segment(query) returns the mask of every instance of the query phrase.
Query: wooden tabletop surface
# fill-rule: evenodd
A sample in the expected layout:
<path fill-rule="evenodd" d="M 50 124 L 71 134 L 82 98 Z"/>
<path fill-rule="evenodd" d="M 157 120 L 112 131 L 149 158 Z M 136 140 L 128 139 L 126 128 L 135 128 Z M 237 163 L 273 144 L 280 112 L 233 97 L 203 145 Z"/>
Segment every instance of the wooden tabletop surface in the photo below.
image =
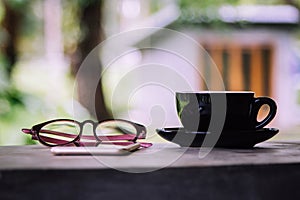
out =
<path fill-rule="evenodd" d="M 197 198 L 230 200 L 235 199 L 300 199 L 300 193 L 300 141 L 269 141 L 261 143 L 252 149 L 224 149 L 218 148 L 212 149 L 184 148 L 168 143 L 155 143 L 151 148 L 140 150 L 130 154 L 122 155 L 106 155 L 56 156 L 52 154 L 49 148 L 40 145 L 20 146 L 0 146 L 0 191 L 1 199 L 97 199 L 101 198 L 110 199 L 124 199 L 142 195 L 144 199 L 193 199 Z"/>
<path fill-rule="evenodd" d="M 300 141 L 274 141 L 270 142 L 264 142 L 255 146 L 253 149 L 228 149 L 216 148 L 212 149 L 204 148 L 185 148 L 169 143 L 156 143 L 150 148 L 139 150 L 130 154 L 120 155 L 62 155 L 58 156 L 51 153 L 50 148 L 39 145 L 17 146 L 4 146 L 0 147 L 0 170 L 25 169 L 95 169 L 116 168 L 131 169 L 129 168 L 141 169 L 146 168 L 151 170 L 168 167 L 196 167 L 219 166 L 242 165 L 284 164 L 289 163 L 300 163 Z"/>

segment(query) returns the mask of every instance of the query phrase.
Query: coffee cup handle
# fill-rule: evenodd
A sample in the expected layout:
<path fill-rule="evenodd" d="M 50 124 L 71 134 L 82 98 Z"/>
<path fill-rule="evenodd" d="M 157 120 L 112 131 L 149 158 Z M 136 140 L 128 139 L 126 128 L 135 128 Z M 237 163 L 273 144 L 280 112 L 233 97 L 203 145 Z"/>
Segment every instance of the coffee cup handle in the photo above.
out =
<path fill-rule="evenodd" d="M 262 128 L 272 121 L 276 114 L 277 110 L 277 106 L 275 102 L 275 101 L 270 98 L 266 97 L 258 97 L 254 99 L 254 102 L 252 112 L 252 116 L 255 117 L 255 129 L 259 129 Z M 263 105 L 268 105 L 270 109 L 269 112 L 265 118 L 261 121 L 257 121 L 257 116 L 260 109 Z"/>

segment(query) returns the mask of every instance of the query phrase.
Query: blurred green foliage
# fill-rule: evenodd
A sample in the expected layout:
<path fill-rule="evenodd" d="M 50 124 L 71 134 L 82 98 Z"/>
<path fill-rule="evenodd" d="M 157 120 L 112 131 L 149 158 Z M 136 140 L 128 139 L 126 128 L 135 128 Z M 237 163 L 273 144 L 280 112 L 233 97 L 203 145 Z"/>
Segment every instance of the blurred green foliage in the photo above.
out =
<path fill-rule="evenodd" d="M 254 5 L 255 4 L 262 4 L 266 5 L 279 4 L 291 4 L 300 5 L 300 1 L 298 0 L 207 0 L 203 1 L 195 0 L 179 0 L 179 5 L 181 9 L 193 8 L 197 9 L 201 9 L 211 7 L 217 7 L 223 5 L 233 5 L 250 4 Z"/>
<path fill-rule="evenodd" d="M 36 123 L 47 120 L 53 116 L 71 116 L 65 102 L 72 98 L 73 86 L 70 82 L 71 76 L 56 77 L 55 72 L 50 69 L 54 66 L 44 66 L 50 64 L 43 62 L 44 46 L 44 23 L 43 18 L 44 8 L 43 1 L 39 0 L 6 0 L 0 2 L 0 32 L 0 145 L 31 144 L 35 143 L 30 136 L 21 133 L 21 128 L 25 127 L 29 128 Z M 3 25 L 5 18 L 8 13 L 10 17 L 15 15 L 19 16 L 18 23 L 12 25 L 20 24 L 18 28 L 16 40 L 12 41 L 9 33 Z M 76 37 L 69 38 L 70 34 L 76 32 L 69 27 L 76 27 L 74 22 L 77 18 L 73 17 L 64 21 L 72 24 L 63 23 L 63 27 L 69 31 L 64 35 L 69 39 L 67 45 L 79 39 Z M 14 53 L 17 58 L 17 62 L 11 65 L 4 50 L 10 42 L 14 42 L 16 48 Z M 68 6 L 64 8 L 68 13 L 75 1 L 63 0 L 64 4 L 68 2 Z M 51 90 L 56 89 L 56 94 Z M 77 14 L 73 13 L 74 17 Z"/>
<path fill-rule="evenodd" d="M 285 4 L 289 4 L 294 6 L 300 8 L 300 0 L 226 0 L 228 1 L 222 0 L 208 0 L 204 1 L 190 0 L 178 0 L 178 3 L 181 10 L 181 14 L 178 20 L 175 25 L 178 26 L 186 25 L 186 24 L 199 26 L 201 23 L 201 26 L 207 26 L 211 28 L 216 28 L 219 30 L 225 30 L 229 28 L 227 24 L 220 20 L 218 10 L 220 6 L 227 5 L 231 5 L 235 6 L 240 5 L 268 5 Z M 243 27 L 247 25 L 248 22 L 240 21 L 235 24 L 236 26 Z"/>
<path fill-rule="evenodd" d="M 197 9 L 202 9 L 214 6 L 218 6 L 226 4 L 236 4 L 241 1 L 239 0 L 226 0 L 228 1 L 222 0 L 207 0 L 203 1 L 191 0 L 179 0 L 179 5 L 181 9 L 188 9 L 192 8 Z"/>

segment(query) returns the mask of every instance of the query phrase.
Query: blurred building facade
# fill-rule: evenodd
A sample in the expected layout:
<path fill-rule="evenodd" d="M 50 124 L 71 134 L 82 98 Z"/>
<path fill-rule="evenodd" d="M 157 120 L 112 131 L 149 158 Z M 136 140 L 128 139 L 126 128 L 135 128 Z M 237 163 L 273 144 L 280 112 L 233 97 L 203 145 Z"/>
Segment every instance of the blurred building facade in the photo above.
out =
<path fill-rule="evenodd" d="M 190 53 L 187 59 L 198 65 L 192 67 L 188 64 L 175 59 L 173 55 L 145 50 L 141 50 L 140 66 L 149 63 L 159 63 L 164 66 L 172 67 L 177 72 L 182 74 L 189 83 L 192 90 L 250 90 L 254 91 L 257 96 L 269 96 L 275 99 L 278 105 L 278 114 L 270 126 L 278 126 L 284 128 L 300 124 L 300 62 L 296 34 L 299 23 L 299 12 L 297 8 L 287 5 L 223 6 L 213 10 L 185 13 L 180 11 L 176 4 L 170 2 L 153 14 L 149 13 L 136 22 L 132 24 L 131 28 L 123 30 L 132 30 L 136 28 L 149 27 L 169 28 L 185 35 L 202 46 L 198 48 L 192 45 L 183 50 Z M 166 48 L 183 48 L 187 47 L 175 37 L 153 37 L 157 32 L 153 32 L 134 41 L 133 46 L 148 39 L 150 43 L 157 43 Z M 164 110 L 165 122 L 171 118 L 165 113 L 171 113 L 176 118 L 175 106 L 170 106 L 171 94 L 170 97 L 158 100 Z M 163 67 L 161 72 L 153 73 L 153 77 L 164 74 Z M 212 69 L 212 65 L 216 66 L 219 74 L 215 74 Z M 150 73 L 138 76 L 150 78 Z M 217 81 L 219 75 L 221 75 L 223 83 Z M 161 95 L 157 94 L 154 96 L 163 96 L 164 91 L 161 91 Z M 263 108 L 262 115 L 269 109 Z M 195 67 L 201 75 L 195 73 Z M 175 120 L 167 124 L 176 124 Z M 162 116 L 161 111 L 156 117 Z M 127 22 L 125 17 L 122 22 Z"/>
<path fill-rule="evenodd" d="M 222 25 L 214 27 L 209 26 L 210 21 L 192 20 L 187 20 L 182 24 L 181 31 L 190 35 L 202 45 L 207 51 L 218 68 L 223 78 L 224 84 L 226 90 L 251 90 L 255 92 L 257 96 L 270 96 L 276 100 L 278 104 L 278 114 L 273 123 L 286 128 L 296 125 L 300 123 L 299 84 L 299 75 L 300 63 L 296 35 L 297 28 L 299 27 L 299 10 L 289 5 L 263 5 L 251 6 L 223 6 L 218 9 L 218 20 Z M 223 89 L 214 82 L 214 74 L 210 73 L 210 66 L 205 66 L 205 58 L 199 58 L 199 64 L 202 69 L 204 74 L 212 89 Z M 206 89 L 205 83 L 202 83 L 201 89 Z"/>

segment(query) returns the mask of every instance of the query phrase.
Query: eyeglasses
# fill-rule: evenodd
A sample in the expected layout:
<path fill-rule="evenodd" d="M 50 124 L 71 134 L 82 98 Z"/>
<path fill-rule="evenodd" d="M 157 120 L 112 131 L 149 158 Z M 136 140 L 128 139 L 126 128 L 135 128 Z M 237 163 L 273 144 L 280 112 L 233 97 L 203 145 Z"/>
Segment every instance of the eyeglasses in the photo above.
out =
<path fill-rule="evenodd" d="M 146 139 L 146 129 L 143 125 L 133 122 L 126 120 L 120 119 L 106 120 L 98 122 L 87 120 L 83 122 L 79 122 L 75 120 L 67 119 L 55 119 L 35 125 L 30 129 L 23 128 L 22 131 L 23 133 L 31 135 L 33 140 L 38 140 L 40 143 L 50 147 L 57 146 L 66 146 L 70 145 L 83 146 L 96 146 L 100 144 L 128 145 L 136 143 L 138 139 Z M 91 124 L 93 128 L 93 135 L 83 135 L 83 127 L 87 124 Z M 142 147 L 149 147 L 153 144 L 149 143 L 143 142 L 139 144 Z"/>

